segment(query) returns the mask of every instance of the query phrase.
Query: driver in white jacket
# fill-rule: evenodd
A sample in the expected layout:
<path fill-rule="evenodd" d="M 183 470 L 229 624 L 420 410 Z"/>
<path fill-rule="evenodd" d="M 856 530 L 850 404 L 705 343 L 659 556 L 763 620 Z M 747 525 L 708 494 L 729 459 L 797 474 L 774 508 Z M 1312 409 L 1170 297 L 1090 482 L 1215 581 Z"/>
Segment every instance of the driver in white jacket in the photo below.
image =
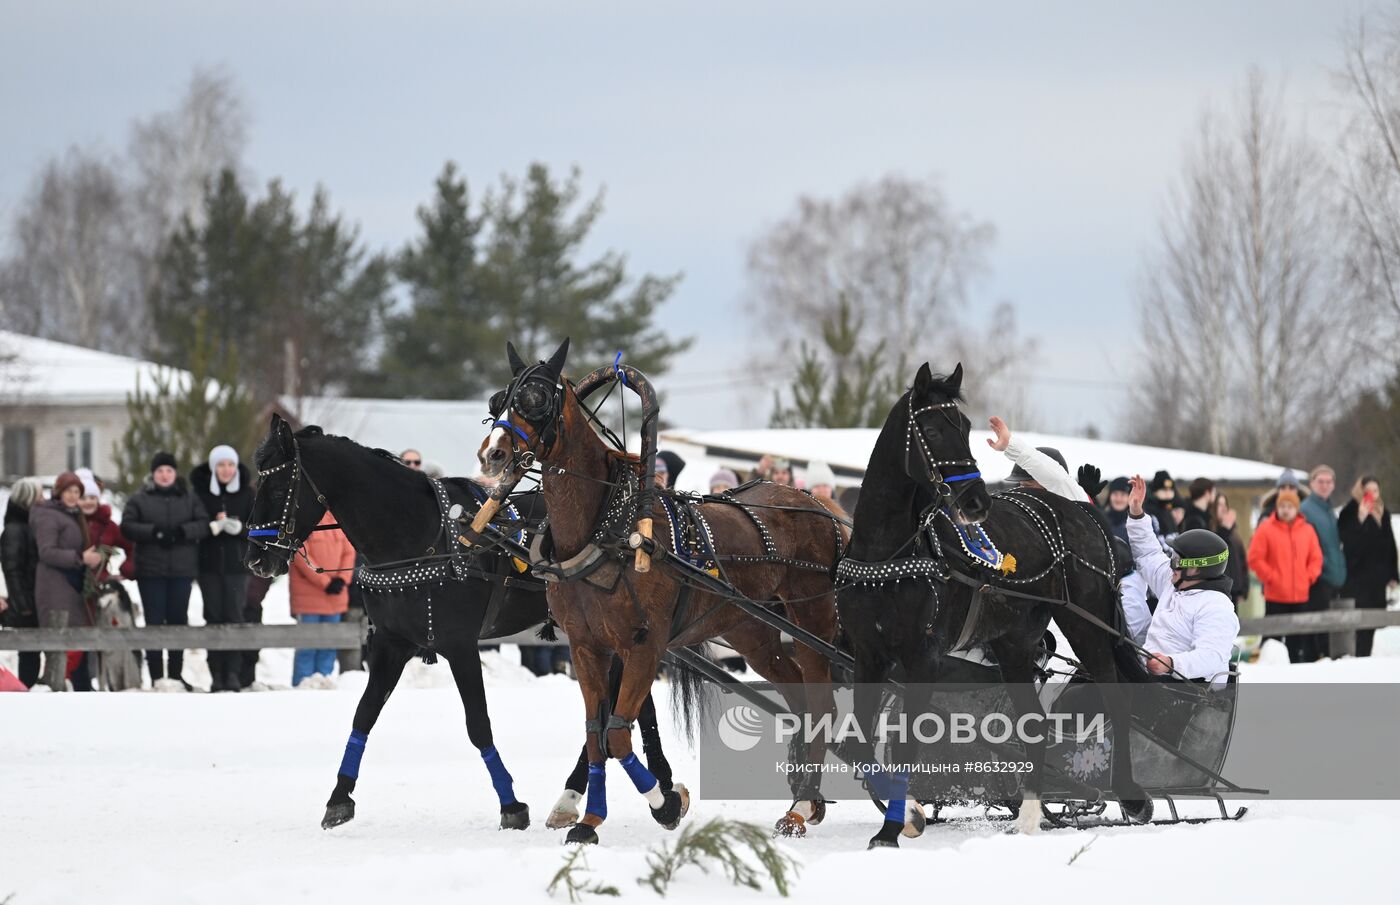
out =
<path fill-rule="evenodd" d="M 1173 671 L 1187 679 L 1213 679 L 1228 672 L 1232 649 L 1239 632 L 1239 621 L 1228 593 L 1230 579 L 1223 574 L 1229 548 L 1212 532 L 1201 529 L 1181 533 L 1172 543 L 1176 555 L 1170 558 L 1164 553 L 1143 508 L 1147 485 L 1141 476 L 1132 477 L 1127 528 L 1135 562 L 1158 602 L 1143 646 L 1151 653 L 1145 664 L 1151 673 L 1161 675 Z"/>

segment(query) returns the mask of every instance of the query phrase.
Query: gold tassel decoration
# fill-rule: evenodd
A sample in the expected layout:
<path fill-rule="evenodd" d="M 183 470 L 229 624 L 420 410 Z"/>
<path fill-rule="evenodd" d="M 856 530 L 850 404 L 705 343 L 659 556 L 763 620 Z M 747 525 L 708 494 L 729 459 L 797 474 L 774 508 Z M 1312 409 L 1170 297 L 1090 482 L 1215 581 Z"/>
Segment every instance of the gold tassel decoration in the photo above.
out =
<path fill-rule="evenodd" d="M 999 571 L 1004 574 L 1010 574 L 1016 572 L 1017 566 L 1017 562 L 1014 556 L 1009 554 L 1005 554 L 999 567 Z"/>

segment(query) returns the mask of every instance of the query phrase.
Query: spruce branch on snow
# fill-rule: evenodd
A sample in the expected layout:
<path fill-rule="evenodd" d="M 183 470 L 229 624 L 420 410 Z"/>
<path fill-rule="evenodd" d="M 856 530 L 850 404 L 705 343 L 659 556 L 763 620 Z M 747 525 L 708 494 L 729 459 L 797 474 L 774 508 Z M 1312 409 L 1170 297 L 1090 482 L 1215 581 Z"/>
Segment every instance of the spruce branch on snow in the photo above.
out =
<path fill-rule="evenodd" d="M 593 873 L 588 866 L 584 847 L 577 847 L 565 856 L 563 863 L 547 887 L 547 891 L 552 897 L 561 886 L 568 897 L 570 903 L 577 905 L 586 894 L 619 897 L 621 892 L 614 886 L 606 885 L 599 882 L 590 883 L 587 875 Z"/>
<path fill-rule="evenodd" d="M 770 838 L 770 831 L 756 824 L 715 818 L 703 824 L 688 826 L 672 845 L 664 844 L 651 850 L 648 859 L 651 873 L 637 882 L 649 885 L 664 898 L 671 882 L 682 868 L 692 864 L 709 873 L 709 862 L 718 862 L 733 885 L 762 890 L 764 876 L 771 880 L 780 895 L 787 897 L 798 872 L 798 862 L 781 851 Z M 745 856 L 747 850 L 758 860 L 759 868 L 754 867 Z"/>

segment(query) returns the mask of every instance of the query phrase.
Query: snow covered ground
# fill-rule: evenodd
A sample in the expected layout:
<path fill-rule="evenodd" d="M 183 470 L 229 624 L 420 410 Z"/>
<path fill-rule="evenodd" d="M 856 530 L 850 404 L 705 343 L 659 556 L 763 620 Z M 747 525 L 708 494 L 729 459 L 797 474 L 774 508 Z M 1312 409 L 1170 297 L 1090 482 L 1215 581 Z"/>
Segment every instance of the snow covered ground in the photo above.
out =
<path fill-rule="evenodd" d="M 364 675 L 347 676 L 338 691 L 294 691 L 236 695 L 0 694 L 0 902 L 16 905 L 85 901 L 215 903 L 439 900 L 528 902 L 548 900 L 544 889 L 564 854 L 561 835 L 542 826 L 576 752 L 583 716 L 575 685 L 562 677 L 537 679 L 518 666 L 508 647 L 486 659 L 496 741 L 536 822 L 524 833 L 498 832 L 495 799 L 480 759 L 468 743 L 460 705 L 444 667 L 414 664 L 371 737 L 356 794 L 358 818 L 330 832 L 319 828 Z M 877 892 L 957 900 L 1015 896 L 1114 895 L 1132 899 L 1275 902 L 1394 899 L 1394 802 L 1261 802 L 1238 824 L 1046 832 L 1038 837 L 1009 837 L 991 823 L 933 828 L 898 851 L 864 851 L 879 817 L 867 803 L 842 803 L 805 839 L 781 843 L 804 864 L 794 894 L 804 900 L 850 902 Z M 617 886 L 626 900 L 651 900 L 655 894 L 637 885 L 649 847 L 667 838 L 614 765 L 603 845 L 587 854 L 597 879 Z M 1393 656 L 1306 666 L 1246 666 L 1244 681 L 1400 681 L 1396 633 L 1386 632 L 1382 649 Z M 695 782 L 696 760 L 665 721 L 676 774 L 698 792 L 688 823 L 719 815 L 770 823 L 786 804 L 708 801 Z M 669 897 L 681 902 L 760 898 L 692 868 L 681 874 Z"/>

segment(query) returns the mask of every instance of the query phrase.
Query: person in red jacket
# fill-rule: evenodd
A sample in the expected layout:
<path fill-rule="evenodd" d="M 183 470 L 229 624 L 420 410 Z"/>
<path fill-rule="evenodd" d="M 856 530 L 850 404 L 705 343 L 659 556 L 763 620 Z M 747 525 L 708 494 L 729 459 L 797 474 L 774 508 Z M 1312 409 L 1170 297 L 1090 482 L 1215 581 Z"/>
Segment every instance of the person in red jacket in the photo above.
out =
<path fill-rule="evenodd" d="M 88 469 L 78 469 L 76 473 L 83 482 L 83 496 L 79 502 L 79 507 L 87 521 L 90 543 L 99 549 L 105 547 L 122 550 L 124 554 L 119 570 L 119 577 L 124 580 L 135 580 L 134 545 L 122 533 L 119 524 L 113 520 L 111 506 L 101 502 L 101 484 Z M 98 585 L 113 577 L 108 567 L 111 562 L 106 557 L 94 575 Z"/>
<path fill-rule="evenodd" d="M 300 623 L 340 622 L 348 607 L 349 596 L 348 588 L 355 560 L 355 551 L 343 532 L 338 529 L 315 531 L 310 534 L 303 548 L 306 555 L 293 557 L 290 572 L 290 604 L 292 613 Z M 331 687 L 330 677 L 336 664 L 336 649 L 298 649 L 295 654 L 292 681 L 294 687 L 311 677 L 308 687 Z M 334 525 L 336 521 L 329 510 L 321 520 L 320 525 Z M 316 567 L 327 571 L 318 573 Z"/>
<path fill-rule="evenodd" d="M 1274 512 L 1260 524 L 1253 537 L 1248 555 L 1249 566 L 1262 581 L 1267 615 L 1280 615 L 1310 611 L 1310 589 L 1322 573 L 1323 556 L 1318 536 L 1306 519 L 1299 517 L 1300 499 L 1297 490 L 1285 487 L 1279 491 L 1274 501 Z M 1284 638 L 1289 651 L 1290 662 L 1314 662 L 1319 656 L 1319 636 L 1315 634 L 1295 635 Z"/>

